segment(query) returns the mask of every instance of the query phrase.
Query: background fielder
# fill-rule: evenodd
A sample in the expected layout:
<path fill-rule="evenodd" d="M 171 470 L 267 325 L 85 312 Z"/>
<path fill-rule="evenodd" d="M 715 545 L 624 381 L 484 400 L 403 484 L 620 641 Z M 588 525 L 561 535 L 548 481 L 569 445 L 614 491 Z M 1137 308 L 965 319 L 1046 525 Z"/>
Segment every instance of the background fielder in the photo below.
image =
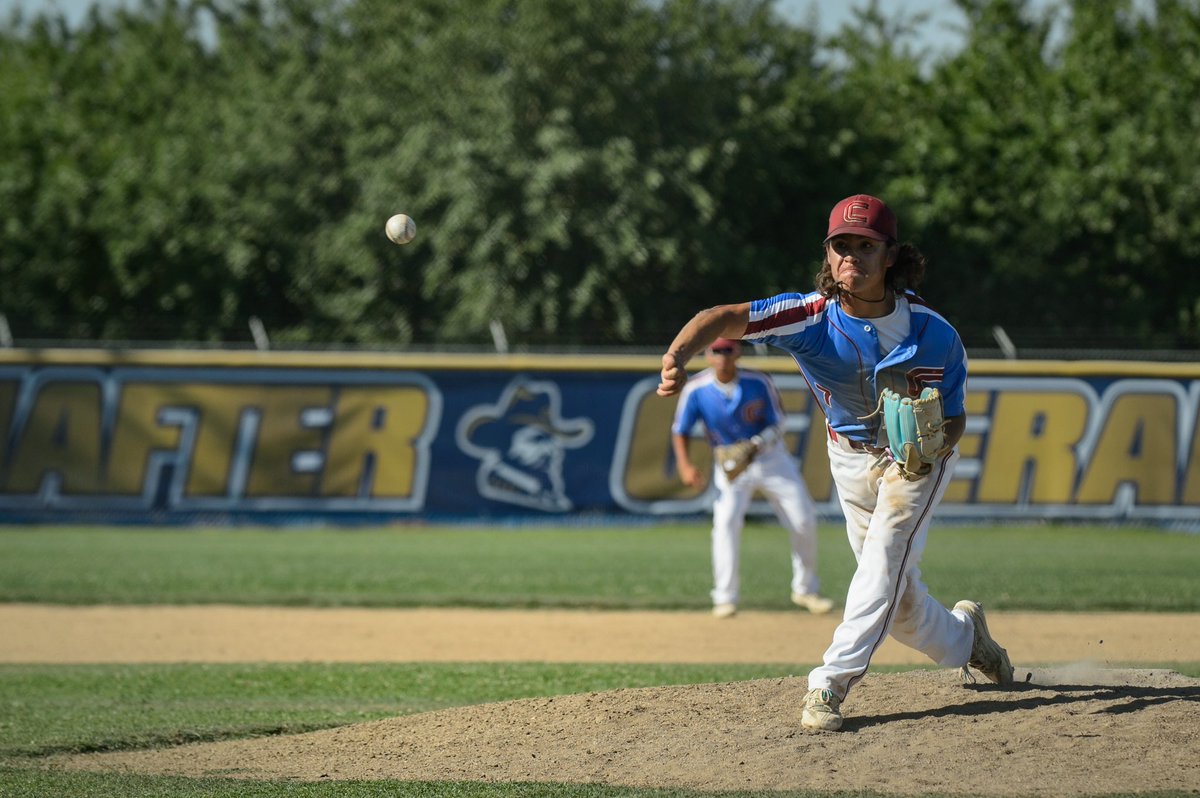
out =
<path fill-rule="evenodd" d="M 712 526 L 713 612 L 717 617 L 730 617 L 736 612 L 740 587 L 739 560 L 740 540 L 747 511 L 756 489 L 766 496 L 789 536 L 792 569 L 791 602 L 818 614 L 830 611 L 834 602 L 820 595 L 817 568 L 816 509 L 795 462 L 781 441 L 784 415 L 776 388 L 766 373 L 738 368 L 741 342 L 720 338 L 705 350 L 709 368 L 698 374 L 682 391 L 672 429 L 672 442 L 681 481 L 690 486 L 702 485 L 705 477 L 693 466 L 689 456 L 689 431 L 700 421 L 713 448 L 753 440 L 755 453 L 746 470 L 730 479 L 719 465 L 714 468 L 714 482 L 717 489 Z"/>
<path fill-rule="evenodd" d="M 944 666 L 974 666 L 993 682 L 1010 685 L 1013 671 L 1006 652 L 991 639 L 980 604 L 961 600 L 951 611 L 932 598 L 922 581 L 919 566 L 933 509 L 942 498 L 959 455 L 955 447 L 965 427 L 966 355 L 956 329 L 915 295 L 925 271 L 925 259 L 912 244 L 899 245 L 897 218 L 886 204 L 871 195 L 855 195 L 838 202 L 831 211 L 815 293 L 785 293 L 752 302 L 718 306 L 697 313 L 681 330 L 663 356 L 659 395 L 671 396 L 684 388 L 688 358 L 718 336 L 749 338 L 774 345 L 793 355 L 827 417 L 830 464 L 857 564 L 848 592 L 844 615 L 820 666 L 811 673 L 800 722 L 806 728 L 834 730 L 842 726 L 840 706 L 850 688 L 866 674 L 873 653 L 889 634 Z M 889 439 L 876 411 L 880 392 L 888 388 L 906 397 L 917 397 L 925 387 L 938 388 L 944 398 L 945 447 L 927 474 L 906 476 L 888 454 Z"/>

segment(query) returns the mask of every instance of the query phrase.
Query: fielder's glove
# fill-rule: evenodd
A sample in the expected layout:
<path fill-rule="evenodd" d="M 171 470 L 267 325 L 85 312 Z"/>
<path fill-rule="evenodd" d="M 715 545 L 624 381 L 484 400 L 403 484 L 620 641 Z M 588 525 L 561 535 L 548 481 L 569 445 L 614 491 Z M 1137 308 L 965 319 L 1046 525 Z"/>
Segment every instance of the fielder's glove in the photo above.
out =
<path fill-rule="evenodd" d="M 902 397 L 886 387 L 880 395 L 880 406 L 888 438 L 891 456 L 897 464 L 903 477 L 908 480 L 916 480 L 930 473 L 933 465 L 948 449 L 945 440 L 945 426 L 941 395 L 937 389 L 926 387 L 917 399 Z"/>
<path fill-rule="evenodd" d="M 727 478 L 731 482 L 747 469 L 759 452 L 759 446 L 754 440 L 746 439 L 729 444 L 715 447 L 715 455 L 717 463 Z"/>

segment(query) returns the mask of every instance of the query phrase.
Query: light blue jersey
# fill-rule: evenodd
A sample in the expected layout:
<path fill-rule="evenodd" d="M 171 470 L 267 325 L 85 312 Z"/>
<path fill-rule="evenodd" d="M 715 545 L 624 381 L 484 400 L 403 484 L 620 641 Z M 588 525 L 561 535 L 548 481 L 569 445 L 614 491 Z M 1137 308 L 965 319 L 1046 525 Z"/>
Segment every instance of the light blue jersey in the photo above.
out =
<path fill-rule="evenodd" d="M 764 373 L 739 368 L 736 386 L 728 397 L 718 382 L 712 369 L 706 369 L 689 380 L 681 393 L 672 429 L 675 434 L 687 435 L 698 420 L 703 422 L 709 442 L 713 445 L 727 445 L 760 434 L 767 428 L 779 424 L 783 417 L 781 402 L 776 388 Z"/>
<path fill-rule="evenodd" d="M 871 319 L 862 319 L 848 315 L 837 301 L 818 294 L 788 293 L 751 302 L 750 317 L 743 339 L 769 344 L 789 352 L 795 359 L 826 416 L 829 426 L 838 434 L 866 444 L 877 444 L 882 419 L 875 412 L 879 393 L 886 386 L 903 396 L 916 397 L 924 387 L 937 387 L 942 394 L 944 414 L 947 418 L 964 414 L 967 357 L 959 335 L 949 322 L 912 293 L 897 295 L 897 303 L 908 302 L 912 326 L 907 338 L 887 354 L 882 354 L 878 334 Z"/>

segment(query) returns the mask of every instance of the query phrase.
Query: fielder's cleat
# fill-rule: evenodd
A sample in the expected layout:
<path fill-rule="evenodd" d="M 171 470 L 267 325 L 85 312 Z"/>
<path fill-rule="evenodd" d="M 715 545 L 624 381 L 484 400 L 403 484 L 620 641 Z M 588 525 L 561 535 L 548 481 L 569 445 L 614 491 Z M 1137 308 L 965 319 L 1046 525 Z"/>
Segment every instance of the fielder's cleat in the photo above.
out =
<path fill-rule="evenodd" d="M 835 602 L 828 598 L 815 593 L 808 594 L 798 593 L 791 593 L 791 600 L 793 604 L 808 610 L 811 614 L 825 614 L 831 611 L 835 607 Z"/>
<path fill-rule="evenodd" d="M 841 701 L 830 689 L 812 689 L 805 695 L 801 721 L 801 726 L 808 729 L 834 731 L 841 729 L 843 718 L 839 709 Z"/>
<path fill-rule="evenodd" d="M 720 603 L 714 605 L 712 611 L 713 616 L 717 618 L 729 618 L 734 616 L 737 611 L 737 606 L 733 603 Z"/>
<path fill-rule="evenodd" d="M 979 671 L 991 682 L 1010 687 L 1013 683 L 1013 667 L 1005 649 L 1001 647 L 992 639 L 987 626 L 982 605 L 971 600 L 961 600 L 953 608 L 960 611 L 973 621 L 974 635 L 971 653 L 967 664 L 961 668 L 960 673 L 964 680 L 974 681 L 968 669 L 968 665 Z"/>

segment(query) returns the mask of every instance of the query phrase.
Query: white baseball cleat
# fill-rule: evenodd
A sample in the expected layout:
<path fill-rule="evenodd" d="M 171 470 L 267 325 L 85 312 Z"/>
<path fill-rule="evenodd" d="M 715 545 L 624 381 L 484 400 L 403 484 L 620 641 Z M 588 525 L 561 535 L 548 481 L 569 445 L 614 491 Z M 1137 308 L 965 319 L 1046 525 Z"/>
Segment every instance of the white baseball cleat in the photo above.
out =
<path fill-rule="evenodd" d="M 737 606 L 733 603 L 718 603 L 713 606 L 712 611 L 713 616 L 717 618 L 729 618 L 734 616 L 737 611 Z"/>
<path fill-rule="evenodd" d="M 812 689 L 805 695 L 801 720 L 802 727 L 815 730 L 837 731 L 842 727 L 843 718 L 839 709 L 842 699 L 838 698 L 830 689 Z"/>
<path fill-rule="evenodd" d="M 962 666 L 960 673 L 964 680 L 974 681 L 967 667 L 972 667 L 979 671 L 991 682 L 1010 687 L 1013 683 L 1013 667 L 1005 649 L 999 646 L 992 638 L 987 626 L 982 605 L 971 600 L 962 600 L 955 605 L 954 609 L 960 611 L 973 621 L 974 635 L 971 653 L 967 665 Z"/>
<path fill-rule="evenodd" d="M 791 599 L 792 603 L 807 610 L 813 614 L 825 614 L 831 611 L 835 607 L 835 602 L 828 598 L 815 593 L 808 594 L 798 593 L 791 593 Z"/>

